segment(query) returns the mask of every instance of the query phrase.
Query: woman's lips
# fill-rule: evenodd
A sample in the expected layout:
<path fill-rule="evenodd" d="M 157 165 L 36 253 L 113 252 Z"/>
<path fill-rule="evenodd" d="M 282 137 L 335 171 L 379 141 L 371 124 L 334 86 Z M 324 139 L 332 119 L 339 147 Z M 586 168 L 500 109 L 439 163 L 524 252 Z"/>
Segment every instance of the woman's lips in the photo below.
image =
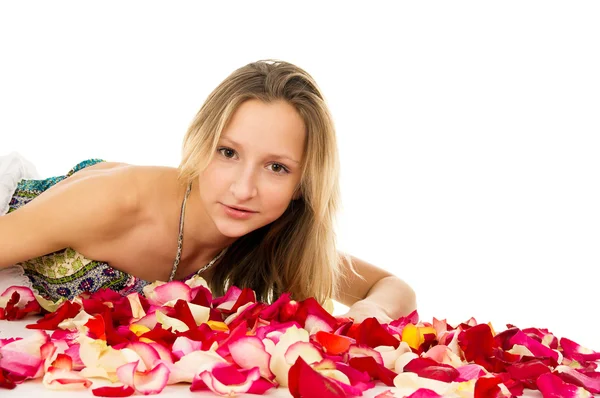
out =
<path fill-rule="evenodd" d="M 246 219 L 250 217 L 257 212 L 239 210 L 223 204 L 222 205 L 226 214 L 231 217 L 237 219 Z"/>

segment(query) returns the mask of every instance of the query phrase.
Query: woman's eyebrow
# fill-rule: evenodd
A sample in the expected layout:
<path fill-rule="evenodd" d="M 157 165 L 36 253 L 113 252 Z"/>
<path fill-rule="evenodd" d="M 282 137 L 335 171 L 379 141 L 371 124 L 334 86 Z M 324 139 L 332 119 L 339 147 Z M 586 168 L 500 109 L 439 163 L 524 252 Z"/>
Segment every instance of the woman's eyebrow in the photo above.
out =
<path fill-rule="evenodd" d="M 295 160 L 289 156 L 282 154 L 267 154 L 267 157 L 275 158 L 280 159 L 285 159 L 298 164 L 300 163 L 299 161 Z M 225 141 L 227 141 L 233 145 L 239 147 L 243 147 L 242 145 L 235 141 L 227 137 L 221 136 L 220 138 Z"/>

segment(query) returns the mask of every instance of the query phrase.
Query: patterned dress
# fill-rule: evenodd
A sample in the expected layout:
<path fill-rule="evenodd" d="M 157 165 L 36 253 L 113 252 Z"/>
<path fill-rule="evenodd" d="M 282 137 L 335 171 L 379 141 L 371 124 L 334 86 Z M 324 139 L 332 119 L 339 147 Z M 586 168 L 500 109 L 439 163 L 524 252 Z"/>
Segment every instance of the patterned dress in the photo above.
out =
<path fill-rule="evenodd" d="M 54 301 L 64 298 L 71 299 L 84 292 L 93 292 L 101 288 L 109 288 L 124 295 L 134 292 L 143 294 L 142 288 L 151 283 L 111 267 L 108 263 L 89 259 L 71 248 L 61 250 L 19 263 L 34 288 L 42 297 Z M 20 180 L 9 204 L 9 213 L 28 203 L 49 188 L 80 170 L 104 161 L 100 159 L 90 159 L 79 163 L 64 176 L 53 177 L 41 180 Z M 180 259 L 183 236 L 183 216 L 185 208 L 185 203 L 190 190 L 189 186 L 182 207 L 178 245 L 178 250 L 171 275 L 172 279 Z M 185 278 L 186 280 L 210 267 L 225 251 L 225 249 L 206 266 Z"/>

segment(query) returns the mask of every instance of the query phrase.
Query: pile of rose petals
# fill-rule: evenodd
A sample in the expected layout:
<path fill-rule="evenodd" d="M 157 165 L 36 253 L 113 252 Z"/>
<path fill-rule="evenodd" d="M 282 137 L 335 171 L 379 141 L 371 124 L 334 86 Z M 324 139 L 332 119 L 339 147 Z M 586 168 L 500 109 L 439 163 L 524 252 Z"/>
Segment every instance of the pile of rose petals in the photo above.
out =
<path fill-rule="evenodd" d="M 350 319 L 333 317 L 312 298 L 297 303 L 286 293 L 271 305 L 256 301 L 253 290 L 231 287 L 224 297 L 214 298 L 203 279 L 197 277 L 185 282 L 155 283 L 146 287 L 143 296 L 134 293 L 124 297 L 110 290 L 103 290 L 54 305 L 38 297 L 27 287 L 11 287 L 0 296 L 0 319 L 15 320 L 32 313 L 46 313 L 38 322 L 26 326 L 37 331 L 26 338 L 0 339 L 0 388 L 12 388 L 28 379 L 42 378 L 43 385 L 51 389 L 89 389 L 94 379 L 93 395 L 119 397 L 140 394 L 159 394 L 168 384 L 189 383 L 191 391 L 209 390 L 219 395 L 243 393 L 262 394 L 273 388 L 287 387 L 294 397 L 336 397 L 359 396 L 379 383 L 392 387 L 377 397 L 506 397 L 522 395 L 524 389 L 538 390 L 546 397 L 584 397 L 600 392 L 600 372 L 596 371 L 600 354 L 565 338 L 558 339 L 546 329 L 511 327 L 497 334 L 489 324 L 479 324 L 473 319 L 454 327 L 434 318 L 432 323 L 420 322 L 416 312 L 387 324 L 380 324 L 374 317 L 357 324 Z"/>

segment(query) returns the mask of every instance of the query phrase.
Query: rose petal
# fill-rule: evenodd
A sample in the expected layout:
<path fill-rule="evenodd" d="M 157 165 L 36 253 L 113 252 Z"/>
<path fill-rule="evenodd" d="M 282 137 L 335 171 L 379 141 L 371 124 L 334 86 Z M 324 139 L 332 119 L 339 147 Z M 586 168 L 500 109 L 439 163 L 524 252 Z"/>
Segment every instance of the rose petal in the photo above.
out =
<path fill-rule="evenodd" d="M 365 391 L 369 389 L 374 387 L 376 385 L 371 380 L 371 378 L 368 373 L 364 371 L 360 371 L 349 366 L 345 364 L 339 362 L 334 364 L 335 368 L 343 373 L 347 376 L 349 380 L 351 385 L 361 391 Z"/>
<path fill-rule="evenodd" d="M 5 290 L 1 295 L 0 293 L 0 298 L 4 298 L 8 299 L 12 298 L 13 294 L 17 293 L 20 299 L 15 303 L 15 307 L 22 308 L 26 307 L 29 302 L 35 301 L 35 297 L 32 290 L 30 288 L 23 286 L 11 286 Z M 2 302 L 0 299 L 0 303 Z"/>
<path fill-rule="evenodd" d="M 213 299 L 212 306 L 220 310 L 230 311 L 233 307 L 240 296 L 243 290 L 235 286 L 231 286 L 227 291 L 224 296 Z"/>
<path fill-rule="evenodd" d="M 405 393 L 403 394 L 411 393 L 420 388 L 423 388 L 431 390 L 443 396 L 450 395 L 457 390 L 456 383 L 447 383 L 432 379 L 422 378 L 414 373 L 408 372 L 398 374 L 394 379 L 394 386 L 399 389 L 398 394 Z"/>
<path fill-rule="evenodd" d="M 499 377 L 491 376 L 487 377 L 483 377 L 478 379 L 475 384 L 474 398 L 485 398 L 492 397 L 496 398 L 507 397 L 507 398 L 512 396 L 507 390 L 502 388 L 502 381 Z"/>
<path fill-rule="evenodd" d="M 596 394 L 600 393 L 600 372 L 586 372 L 585 374 L 578 370 L 562 365 L 555 367 L 556 375 L 566 382 L 571 383 L 575 385 L 583 387 L 590 392 Z"/>
<path fill-rule="evenodd" d="M 539 358 L 542 357 L 552 358 L 555 365 L 559 363 L 559 353 L 546 346 L 534 339 L 519 330 L 509 339 L 508 344 L 512 345 L 517 344 L 522 345 L 526 347 L 531 351 L 533 355 Z"/>
<path fill-rule="evenodd" d="M 92 388 L 92 392 L 94 396 L 107 397 L 129 397 L 135 393 L 135 389 L 129 386 L 107 386 L 105 387 L 101 387 L 93 389 Z"/>
<path fill-rule="evenodd" d="M 329 332 L 333 331 L 336 327 L 338 323 L 337 319 L 320 306 L 318 302 L 314 298 L 310 297 L 302 301 L 292 319 L 297 321 L 300 325 L 312 334 L 316 333 L 318 330 Z"/>
<path fill-rule="evenodd" d="M 132 317 L 136 319 L 140 319 L 147 315 L 141 303 L 139 294 L 135 292 L 126 296 L 129 302 L 131 308 L 132 316 Z"/>
<path fill-rule="evenodd" d="M 551 369 L 545 364 L 539 360 L 533 360 L 528 362 L 512 364 L 506 368 L 511 378 L 520 382 L 527 388 L 532 389 L 536 389 L 536 381 L 540 375 L 551 372 Z"/>
<path fill-rule="evenodd" d="M 43 378 L 43 383 L 46 388 L 56 390 L 88 389 L 91 386 L 92 382 L 79 374 L 79 373 L 64 369 L 52 367 L 51 366 Z"/>
<path fill-rule="evenodd" d="M 168 283 L 158 282 L 145 286 L 143 289 L 144 294 L 150 304 L 157 306 L 162 306 L 171 301 L 175 302 L 176 300 L 181 299 L 188 302 L 191 301 L 191 288 L 183 282 L 179 281 L 173 281 Z"/>
<path fill-rule="evenodd" d="M 260 372 L 258 368 L 254 368 L 250 370 L 240 370 L 229 364 L 225 364 L 215 366 L 210 370 L 202 371 L 193 381 L 190 390 L 195 391 L 207 388 L 213 392 L 220 395 L 231 395 L 248 392 L 252 387 L 253 383 L 260 379 Z"/>
<path fill-rule="evenodd" d="M 138 361 L 126 364 L 118 368 L 116 372 L 120 382 L 135 389 L 137 391 L 145 395 L 156 394 L 160 393 L 168 383 L 170 370 L 168 368 L 164 363 L 160 363 L 151 370 L 142 372 L 137 371 Z"/>
<path fill-rule="evenodd" d="M 402 333 L 401 340 L 406 342 L 410 347 L 419 352 L 426 350 L 427 346 L 431 345 L 436 336 L 436 331 L 432 326 L 418 325 L 419 326 L 409 323 L 402 329 Z"/>
<path fill-rule="evenodd" d="M 257 337 L 253 336 L 245 336 L 229 344 L 229 351 L 234 361 L 240 366 L 245 369 L 249 369 L 258 366 L 261 376 L 269 380 L 273 380 L 276 376 L 270 371 L 269 364 L 272 356 L 266 352 L 264 343 Z"/>
<path fill-rule="evenodd" d="M 81 308 L 81 305 L 67 300 L 60 305 L 55 312 L 47 314 L 42 318 L 37 321 L 36 324 L 30 324 L 26 325 L 26 328 L 31 329 L 41 329 L 52 330 L 56 329 L 60 323 L 66 319 L 70 318 L 74 318 L 79 312 Z"/>
<path fill-rule="evenodd" d="M 430 389 L 423 388 L 419 388 L 419 389 L 410 395 L 405 398 L 440 398 L 443 396 Z"/>
<path fill-rule="evenodd" d="M 191 329 L 183 322 L 175 318 L 172 318 L 166 315 L 164 315 L 162 311 L 157 310 L 155 313 L 157 322 L 163 326 L 167 330 L 171 329 L 172 332 L 185 332 Z"/>
<path fill-rule="evenodd" d="M 473 380 L 486 375 L 486 371 L 482 366 L 475 364 L 466 364 L 468 365 L 461 366 L 457 368 L 459 375 L 455 380 L 456 382 L 460 382 Z"/>
<path fill-rule="evenodd" d="M 352 345 L 348 351 L 348 358 L 350 359 L 354 358 L 367 357 L 372 357 L 379 365 L 384 365 L 383 357 L 382 357 L 381 353 L 371 348 L 364 346 Z"/>
<path fill-rule="evenodd" d="M 184 356 L 178 361 L 171 365 L 167 364 L 171 371 L 168 384 L 174 384 L 182 382 L 192 383 L 195 377 L 202 372 L 211 369 L 218 364 L 227 364 L 227 361 L 221 357 L 214 351 L 194 351 Z"/>
<path fill-rule="evenodd" d="M 172 348 L 172 352 L 174 356 L 178 359 L 194 351 L 198 351 L 202 349 L 203 343 L 199 341 L 192 340 L 185 336 L 180 336 L 174 341 Z"/>
<path fill-rule="evenodd" d="M 392 370 L 395 368 L 395 364 L 398 358 L 402 355 L 408 352 L 412 352 L 410 346 L 405 342 L 401 342 L 399 346 L 395 349 L 391 346 L 379 346 L 374 348 L 374 350 L 380 353 L 383 361 L 383 365 L 387 368 Z"/>
<path fill-rule="evenodd" d="M 356 338 L 357 344 L 364 345 L 373 348 L 379 346 L 392 346 L 395 350 L 400 344 L 400 340 L 394 337 L 378 322 L 376 318 L 367 318 L 361 323 L 356 331 Z"/>
<path fill-rule="evenodd" d="M 349 360 L 349 365 L 354 368 L 358 370 L 367 372 L 373 379 L 378 380 L 389 386 L 394 386 L 394 380 L 397 375 L 395 372 L 376 362 L 376 360 L 372 357 L 356 357 Z"/>
<path fill-rule="evenodd" d="M 318 397 L 322 398 L 339 397 L 345 397 L 346 395 L 340 385 L 333 380 L 323 376 L 313 369 L 299 356 L 296 361 L 289 371 L 289 390 L 293 397 L 297 398 L 306 397 Z"/>
<path fill-rule="evenodd" d="M 415 358 L 404 367 L 404 372 L 412 372 L 417 374 L 421 377 L 433 379 L 449 383 L 455 380 L 459 376 L 459 372 L 456 369 L 449 365 L 439 363 L 430 358 Z"/>
<path fill-rule="evenodd" d="M 137 370 L 143 371 L 154 368 L 157 362 L 161 360 L 159 354 L 153 346 L 147 343 L 141 342 L 131 342 L 126 348 L 136 353 L 139 359 L 141 359 L 140 368 Z M 125 350 L 121 350 L 122 353 Z"/>
<path fill-rule="evenodd" d="M 345 336 L 341 336 L 326 332 L 320 331 L 315 334 L 316 341 L 320 343 L 323 347 L 325 352 L 334 355 L 338 355 L 348 351 L 350 346 L 356 342 L 354 340 Z"/>
<path fill-rule="evenodd" d="M 288 373 L 291 365 L 285 360 L 285 354 L 290 346 L 293 344 L 301 341 L 308 342 L 309 338 L 308 332 L 304 329 L 300 329 L 295 326 L 291 326 L 281 335 L 277 344 L 275 344 L 271 353 L 270 370 L 276 375 L 276 379 L 279 384 L 284 387 L 288 385 Z"/>
<path fill-rule="evenodd" d="M 284 356 L 287 363 L 291 365 L 296 362 L 297 358 L 301 356 L 306 363 L 310 364 L 321 361 L 323 358 L 320 351 L 311 343 L 305 342 L 300 341 L 289 346 Z"/>
<path fill-rule="evenodd" d="M 24 378 L 33 378 L 42 377 L 44 370 L 43 365 L 44 361 L 41 355 L 41 347 L 45 344 L 49 342 L 49 337 L 44 331 L 35 331 L 29 337 L 22 339 L 14 339 L 0 347 L 0 367 L 10 373 L 13 377 Z"/>
<path fill-rule="evenodd" d="M 469 362 L 473 362 L 482 366 L 489 371 L 494 371 L 494 366 L 490 359 L 494 354 L 494 349 L 497 345 L 489 325 L 485 324 L 479 324 L 461 332 L 458 336 L 458 342 L 464 354 L 465 359 Z"/>
<path fill-rule="evenodd" d="M 565 357 L 579 362 L 600 361 L 600 352 L 597 352 L 590 349 L 582 346 L 573 341 L 566 338 L 561 338 L 560 343 L 563 353 Z"/>
<path fill-rule="evenodd" d="M 561 378 L 551 373 L 546 373 L 539 376 L 537 380 L 536 384 L 540 392 L 543 394 L 544 398 L 555 398 L 553 397 L 569 398 L 592 397 L 592 394 L 581 387 L 576 386 L 572 384 L 564 382 Z"/>

